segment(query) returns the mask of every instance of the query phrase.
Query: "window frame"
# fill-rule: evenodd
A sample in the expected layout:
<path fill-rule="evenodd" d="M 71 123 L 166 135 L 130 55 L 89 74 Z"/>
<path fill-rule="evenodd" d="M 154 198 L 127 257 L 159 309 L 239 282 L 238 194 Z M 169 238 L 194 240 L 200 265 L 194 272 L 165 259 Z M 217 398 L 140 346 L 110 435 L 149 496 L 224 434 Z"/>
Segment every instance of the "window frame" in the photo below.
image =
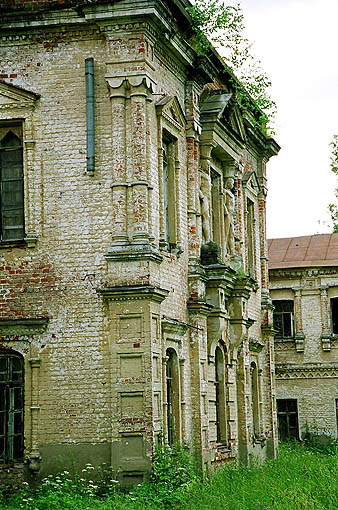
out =
<path fill-rule="evenodd" d="M 216 424 L 216 439 L 218 444 L 227 445 L 228 439 L 227 413 L 226 404 L 226 390 L 225 386 L 226 382 L 226 375 L 225 354 L 223 349 L 218 345 L 215 350 L 215 379 L 214 383 L 215 389 L 215 402 Z"/>
<path fill-rule="evenodd" d="M 290 299 L 284 299 L 282 300 L 273 300 L 273 304 L 275 308 L 273 311 L 273 326 L 275 331 L 279 331 L 276 326 L 276 316 L 278 315 L 282 317 L 282 321 L 283 329 L 280 335 L 277 333 L 275 334 L 275 338 L 284 339 L 291 339 L 295 338 L 295 333 L 294 310 L 294 301 Z M 277 302 L 278 304 L 285 303 L 292 303 L 292 311 L 276 311 L 276 306 Z M 291 315 L 290 322 L 290 335 L 285 335 L 284 332 L 285 328 L 284 327 L 284 315 Z"/>
<path fill-rule="evenodd" d="M 0 452 L 0 465 L 5 465 L 18 463 L 22 463 L 24 459 L 24 362 L 23 357 L 19 354 L 9 352 L 0 354 L 0 363 L 4 358 L 7 362 L 7 366 L 6 373 L 8 373 L 8 379 L 0 381 L 0 399 L 4 404 L 4 409 L 0 409 L 0 445 L 3 439 L 3 448 Z M 21 405 L 15 408 L 15 389 L 19 389 Z M 15 416 L 19 416 L 19 422 L 21 429 L 19 432 L 15 433 Z M 20 370 L 13 371 L 14 359 L 19 360 Z M 19 373 L 18 380 L 11 378 L 12 372 Z M 20 455 L 16 456 L 14 454 L 15 447 L 19 449 Z M 0 371 L 0 379 L 2 379 L 1 375 L 4 371 Z M 15 446 L 15 438 L 17 438 L 17 443 Z M 3 420 L 1 420 L 1 413 L 3 416 Z M 13 433 L 10 432 L 13 427 Z"/>
<path fill-rule="evenodd" d="M 18 121 L 0 122 L 0 239 L 0 244 L 16 244 L 24 241 L 25 237 L 25 209 L 24 186 L 24 157 L 23 134 L 23 129 L 22 122 Z M 17 237 L 8 238 L 4 235 L 6 231 L 11 229 L 5 227 L 5 220 L 4 216 L 5 212 L 18 209 L 21 223 L 20 225 L 14 224 L 12 229 L 22 230 Z M 20 190 L 15 192 L 21 194 L 19 205 L 15 207 L 7 207 L 5 196 L 5 188 L 10 187 L 10 183 L 18 183 Z M 19 151 L 20 153 L 18 160 L 20 160 L 19 171 L 20 175 L 15 177 L 7 176 L 5 169 L 14 165 L 11 161 L 6 164 L 5 157 L 10 151 Z M 4 141 L 11 133 L 20 143 L 20 145 L 13 145 L 3 146 Z M 5 131 L 2 135 L 1 131 Z M 15 190 L 15 185 L 13 187 Z"/>
<path fill-rule="evenodd" d="M 293 438 L 298 440 L 300 439 L 299 428 L 299 419 L 298 400 L 293 398 L 289 398 L 287 399 L 276 399 L 277 411 L 278 433 L 279 439 L 289 438 Z M 296 416 L 296 424 L 291 427 L 296 433 L 292 435 L 288 434 L 282 437 L 281 430 L 282 426 L 281 421 L 282 416 L 286 418 L 285 423 L 286 421 L 286 430 L 290 432 L 290 416 Z M 279 406 L 280 402 L 291 403 L 289 402 L 296 403 L 296 411 L 288 411 L 290 410 L 283 411 L 279 410 Z"/>
<path fill-rule="evenodd" d="M 159 229 L 158 236 L 160 249 L 165 250 L 172 254 L 179 256 L 182 252 L 181 223 L 181 213 L 180 209 L 182 194 L 180 183 L 182 153 L 181 146 L 184 142 L 186 120 L 182 109 L 176 96 L 165 96 L 156 103 L 157 125 L 158 151 L 158 176 L 159 190 L 158 194 L 159 204 Z M 168 144 L 170 147 L 167 171 L 168 171 L 168 178 L 167 187 L 168 197 L 165 198 L 164 167 L 164 144 Z"/>
<path fill-rule="evenodd" d="M 177 146 L 178 140 L 167 131 L 163 129 L 162 140 L 163 161 L 162 170 L 162 186 L 163 208 L 164 240 L 168 251 L 171 251 L 177 247 L 177 216 L 176 207 L 177 209 L 176 176 Z"/>
<path fill-rule="evenodd" d="M 176 350 L 170 347 L 166 349 L 166 370 L 165 374 L 166 394 L 166 429 L 167 443 L 170 445 L 180 440 L 180 391 L 179 368 L 179 362 Z"/>
<path fill-rule="evenodd" d="M 331 297 L 330 300 L 330 314 L 331 326 L 331 330 L 333 335 L 338 335 L 338 297 Z M 333 304 L 335 304 L 335 308 L 337 308 L 337 310 L 335 310 L 335 315 L 337 315 L 337 317 L 334 321 L 334 315 Z"/>
<path fill-rule="evenodd" d="M 10 245 L 20 245 L 24 244 L 30 248 L 35 247 L 41 230 L 40 222 L 42 213 L 42 197 L 39 187 L 35 184 L 41 181 L 42 176 L 41 173 L 42 168 L 39 157 L 37 157 L 34 123 L 34 112 L 39 102 L 40 94 L 26 90 L 11 84 L 0 81 L 0 95 L 1 99 L 0 118 L 0 128 L 16 124 L 20 124 L 22 128 L 22 141 L 24 193 L 24 229 L 25 237 L 17 241 L 0 241 L 0 248 Z M 34 180 L 34 185 L 31 185 L 31 180 Z"/>

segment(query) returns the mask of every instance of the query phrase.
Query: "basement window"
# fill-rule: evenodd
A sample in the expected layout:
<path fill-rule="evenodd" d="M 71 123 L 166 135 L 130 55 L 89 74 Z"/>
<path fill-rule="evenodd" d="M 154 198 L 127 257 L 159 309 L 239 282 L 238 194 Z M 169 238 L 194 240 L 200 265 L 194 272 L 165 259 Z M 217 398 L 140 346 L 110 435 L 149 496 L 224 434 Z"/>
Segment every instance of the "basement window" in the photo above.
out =
<path fill-rule="evenodd" d="M 332 329 L 332 333 L 334 334 L 338 334 L 338 297 L 331 299 L 331 311 Z"/>
<path fill-rule="evenodd" d="M 24 436 L 23 423 L 23 360 L 21 356 L 9 354 L 1 354 L 0 357 L 0 464 L 6 464 L 23 461 L 23 440 Z"/>
<path fill-rule="evenodd" d="M 294 304 L 292 300 L 278 300 L 272 302 L 275 308 L 273 314 L 273 328 L 277 331 L 276 338 L 294 338 L 294 322 L 293 318 L 294 312 Z"/>

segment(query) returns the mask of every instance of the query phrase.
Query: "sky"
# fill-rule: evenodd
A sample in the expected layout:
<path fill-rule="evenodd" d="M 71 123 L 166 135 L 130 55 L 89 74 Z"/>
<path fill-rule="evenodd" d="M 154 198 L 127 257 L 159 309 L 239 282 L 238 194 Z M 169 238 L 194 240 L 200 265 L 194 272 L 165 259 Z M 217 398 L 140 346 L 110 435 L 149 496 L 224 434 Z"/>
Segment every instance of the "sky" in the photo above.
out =
<path fill-rule="evenodd" d="M 270 94 L 277 104 L 276 131 L 275 139 L 281 147 L 279 155 L 271 158 L 267 166 L 268 184 L 267 217 L 267 238 L 291 237 L 331 232 L 332 228 L 327 207 L 329 203 L 334 201 L 334 190 L 338 185 L 337 177 L 330 171 L 330 143 L 334 134 L 338 134 L 338 70 L 337 59 L 338 37 L 338 0 L 240 0 L 245 19 L 246 35 L 253 44 L 255 56 L 262 62 L 262 66 L 272 82 Z"/>

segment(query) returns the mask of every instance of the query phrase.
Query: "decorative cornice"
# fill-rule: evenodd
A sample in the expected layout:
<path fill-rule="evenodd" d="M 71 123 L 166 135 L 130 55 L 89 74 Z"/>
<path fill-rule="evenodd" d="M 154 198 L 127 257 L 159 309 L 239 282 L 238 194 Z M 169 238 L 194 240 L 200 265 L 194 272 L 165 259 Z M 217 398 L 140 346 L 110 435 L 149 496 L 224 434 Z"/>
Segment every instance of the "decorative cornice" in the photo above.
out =
<path fill-rule="evenodd" d="M 113 301 L 126 301 L 143 300 L 147 299 L 155 302 L 160 303 L 166 298 L 170 291 L 150 285 L 139 286 L 122 286 L 110 287 L 98 289 L 98 292 L 106 299 Z"/>
<path fill-rule="evenodd" d="M 41 318 L 37 319 L 14 319 L 0 320 L 0 336 L 11 336 L 34 335 L 43 333 L 46 329 L 49 319 L 50 318 Z"/>
<path fill-rule="evenodd" d="M 105 257 L 108 263 L 113 262 L 119 261 L 130 262 L 142 260 L 152 261 L 158 264 L 162 262 L 163 258 L 155 246 L 150 243 L 114 243 L 109 247 L 107 255 L 105 253 Z"/>
<path fill-rule="evenodd" d="M 289 278 L 287 279 L 310 277 L 317 277 L 325 275 L 335 275 L 338 279 L 338 270 L 337 266 L 332 266 L 312 267 L 306 266 L 308 267 L 286 268 L 270 268 L 269 271 L 270 280 L 272 281 L 277 280 L 283 278 Z"/>
<path fill-rule="evenodd" d="M 35 93 L 21 88 L 9 83 L 4 82 L 0 82 L 0 109 L 28 109 L 32 110 L 40 96 Z"/>
<path fill-rule="evenodd" d="M 319 364 L 321 363 L 305 364 L 298 364 L 276 363 L 275 367 L 276 379 L 281 379 L 285 380 L 290 379 L 295 379 L 338 378 L 338 363 L 334 363 L 326 364 L 328 363 Z"/>
<path fill-rule="evenodd" d="M 188 324 L 185 323 L 177 320 L 178 319 L 172 319 L 165 316 L 162 317 L 161 324 L 163 333 L 170 337 L 170 339 L 173 339 L 180 342 L 188 327 Z"/>
<path fill-rule="evenodd" d="M 187 303 L 187 307 L 190 313 L 193 313 L 205 316 L 209 315 L 210 311 L 213 309 L 213 305 L 208 304 L 207 302 L 201 301 L 189 300 Z"/>

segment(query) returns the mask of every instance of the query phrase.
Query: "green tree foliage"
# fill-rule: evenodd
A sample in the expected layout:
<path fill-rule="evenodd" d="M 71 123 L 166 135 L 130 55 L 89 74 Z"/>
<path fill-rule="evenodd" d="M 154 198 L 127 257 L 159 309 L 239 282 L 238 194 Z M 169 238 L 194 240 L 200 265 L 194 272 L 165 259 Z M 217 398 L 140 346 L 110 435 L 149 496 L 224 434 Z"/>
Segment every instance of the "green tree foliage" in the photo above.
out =
<path fill-rule="evenodd" d="M 338 135 L 334 135 L 332 140 L 330 143 L 331 150 L 330 163 L 330 167 L 332 172 L 336 175 L 338 175 Z M 333 232 L 338 234 L 338 206 L 334 203 L 330 203 L 328 207 L 333 225 Z M 338 203 L 338 187 L 335 190 L 335 197 Z"/>
<path fill-rule="evenodd" d="M 227 5 L 221 0 L 196 0 L 194 5 L 188 10 L 192 20 L 192 26 L 194 33 L 192 44 L 199 55 L 207 55 L 212 45 L 221 53 L 225 63 L 229 68 L 231 74 L 234 73 L 232 83 L 237 93 L 237 100 L 242 106 L 253 113 L 261 128 L 265 129 L 273 135 L 272 123 L 276 113 L 276 104 L 270 96 L 268 90 L 271 86 L 271 82 L 261 66 L 261 62 L 254 57 L 252 50 L 252 45 L 244 35 L 245 28 L 244 18 L 240 4 L 236 6 Z"/>

